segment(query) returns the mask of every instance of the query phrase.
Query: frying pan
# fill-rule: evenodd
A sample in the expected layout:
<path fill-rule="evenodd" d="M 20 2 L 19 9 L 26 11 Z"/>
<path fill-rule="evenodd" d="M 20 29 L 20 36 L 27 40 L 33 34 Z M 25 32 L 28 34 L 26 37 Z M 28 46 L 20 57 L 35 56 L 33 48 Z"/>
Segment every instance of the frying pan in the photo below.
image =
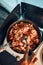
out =
<path fill-rule="evenodd" d="M 36 46 L 33 51 L 37 49 L 35 48 L 39 47 L 37 46 L 41 44 L 40 43 L 42 39 L 41 33 L 38 27 L 35 23 L 32 22 L 34 21 L 28 20 L 24 20 L 26 19 L 22 20 L 18 20 L 12 23 L 9 27 L 7 31 L 7 41 L 11 46 L 11 43 L 9 37 L 9 31 L 11 30 L 12 26 L 21 22 L 28 23 L 29 24 L 33 24 L 33 25 L 37 32 L 39 36 L 39 44 L 36 45 Z M 18 50 L 14 50 L 19 53 L 25 53 L 23 52 L 19 52 Z"/>

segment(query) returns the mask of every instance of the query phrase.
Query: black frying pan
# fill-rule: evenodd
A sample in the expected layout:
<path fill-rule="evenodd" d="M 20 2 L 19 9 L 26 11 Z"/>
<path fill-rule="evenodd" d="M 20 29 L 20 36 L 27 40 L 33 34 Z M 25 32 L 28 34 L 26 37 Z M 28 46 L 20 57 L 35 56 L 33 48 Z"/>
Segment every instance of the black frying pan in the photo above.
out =
<path fill-rule="evenodd" d="M 26 20 L 19 20 L 17 21 L 16 21 L 10 25 L 7 31 L 7 42 L 10 44 L 12 44 L 8 42 L 10 42 L 9 37 L 9 32 L 13 25 L 15 25 L 17 23 L 23 22 L 33 24 L 34 27 L 38 33 L 39 37 L 39 41 L 40 39 L 39 44 L 38 43 L 34 49 L 35 50 L 37 48 L 41 41 L 42 37 L 41 38 L 41 33 L 38 27 L 35 23 L 32 22 L 34 21 Z M 14 51 L 18 52 L 20 51 L 16 50 Z M 22 51 L 22 53 L 23 53 L 23 52 Z"/>

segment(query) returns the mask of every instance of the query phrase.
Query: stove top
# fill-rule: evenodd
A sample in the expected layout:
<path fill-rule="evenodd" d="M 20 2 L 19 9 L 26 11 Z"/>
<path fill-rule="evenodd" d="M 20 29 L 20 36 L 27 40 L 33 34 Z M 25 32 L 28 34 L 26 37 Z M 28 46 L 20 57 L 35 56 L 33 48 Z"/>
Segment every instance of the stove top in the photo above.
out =
<path fill-rule="evenodd" d="M 38 28 L 39 26 L 42 30 L 43 28 L 43 9 L 29 4 L 22 2 L 20 7 L 20 4 L 17 5 L 7 18 L 0 29 L 0 43 L 1 41 L 0 45 L 2 45 L 6 35 L 8 27 L 15 21 L 19 19 L 20 19 L 21 15 L 23 19 L 28 19 L 34 21 L 34 24 L 35 22 L 37 26 L 38 24 Z M 42 41 L 43 39 L 43 31 L 42 33 Z"/>
<path fill-rule="evenodd" d="M 7 43 L 6 38 L 6 34 L 9 26 L 15 21 L 19 19 L 21 20 L 22 19 L 29 19 L 35 22 L 33 23 L 36 23 L 36 26 L 37 24 L 40 29 L 42 33 L 42 41 L 43 39 L 43 9 L 29 4 L 25 3 L 22 2 L 20 7 L 20 4 L 17 5 L 7 18 L 0 29 L 0 43 L 1 41 L 0 45 Z M 5 47 L 6 51 L 3 51 L 0 56 L 1 57 L 0 61 L 2 61 L 1 64 L 6 65 L 12 65 L 13 64 L 14 65 L 15 61 L 16 63 L 17 61 L 15 58 L 16 55 L 20 55 L 22 57 L 24 56 L 22 55 L 21 55 L 11 50 L 9 47 Z M 40 62 L 39 60 L 39 65 L 41 65 Z M 39 52 L 38 56 L 39 58 L 39 54 L 40 54 Z M 9 59 L 9 63 L 8 61 Z M 3 41 L 4 41 L 4 42 L 3 43 Z M 9 55 L 9 53 L 10 53 L 10 54 Z M 16 65 L 16 64 L 15 63 L 15 65 Z"/>

